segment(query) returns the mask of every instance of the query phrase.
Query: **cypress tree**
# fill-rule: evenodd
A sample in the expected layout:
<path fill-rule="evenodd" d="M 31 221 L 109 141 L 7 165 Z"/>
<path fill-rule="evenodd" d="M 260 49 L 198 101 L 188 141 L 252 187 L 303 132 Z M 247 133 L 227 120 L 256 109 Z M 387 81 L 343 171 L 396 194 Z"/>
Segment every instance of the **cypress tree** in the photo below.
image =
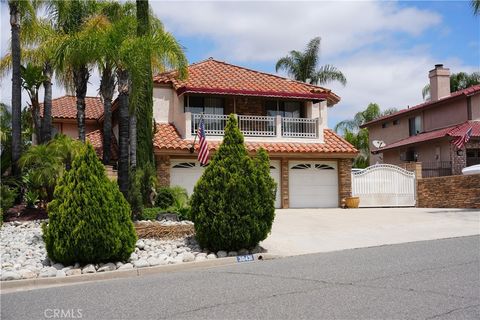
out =
<path fill-rule="evenodd" d="M 252 248 L 267 237 L 273 223 L 275 184 L 269 174 L 269 161 L 266 152 L 260 152 L 255 160 L 251 159 L 245 147 L 243 136 L 240 131 L 235 117 L 230 115 L 226 126 L 224 139 L 218 150 L 213 157 L 211 162 L 195 186 L 191 201 L 191 208 L 192 219 L 195 224 L 196 236 L 200 245 L 211 250 L 237 250 L 243 248 Z"/>
<path fill-rule="evenodd" d="M 92 146 L 89 143 L 73 161 L 71 170 L 64 174 L 54 192 L 54 200 L 48 205 L 49 223 L 43 226 L 43 235 L 48 255 L 53 261 L 60 262 L 66 265 L 76 262 L 85 263 L 95 263 L 109 261 L 126 261 L 134 250 L 137 238 L 131 218 L 130 207 L 116 184 L 107 178 L 104 167 L 98 158 Z"/>

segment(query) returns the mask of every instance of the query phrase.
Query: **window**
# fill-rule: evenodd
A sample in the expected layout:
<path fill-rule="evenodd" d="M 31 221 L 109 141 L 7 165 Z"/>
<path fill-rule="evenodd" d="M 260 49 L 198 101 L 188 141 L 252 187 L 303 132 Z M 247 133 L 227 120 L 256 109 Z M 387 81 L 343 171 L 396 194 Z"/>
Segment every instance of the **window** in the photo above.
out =
<path fill-rule="evenodd" d="M 388 123 L 386 122 L 384 123 L 382 123 L 382 128 L 386 128 L 388 125 Z"/>
<path fill-rule="evenodd" d="M 198 113 L 213 114 L 224 115 L 224 99 L 219 97 L 199 96 L 187 96 L 184 101 L 185 112 Z"/>
<path fill-rule="evenodd" d="M 466 164 L 467 166 L 471 166 L 476 164 L 480 164 L 480 149 L 466 149 Z"/>
<path fill-rule="evenodd" d="M 393 120 L 393 125 L 398 125 L 399 124 L 399 120 L 397 119 L 395 120 Z"/>
<path fill-rule="evenodd" d="M 300 101 L 289 101 L 271 100 L 267 100 L 265 103 L 266 112 L 267 116 L 274 116 L 279 115 L 283 117 L 294 118 L 303 118 L 303 103 Z"/>
<path fill-rule="evenodd" d="M 294 165 L 294 166 L 290 168 L 292 169 L 301 169 L 299 170 L 307 169 L 311 168 L 311 165 L 309 164 L 299 164 L 298 165 Z"/>
<path fill-rule="evenodd" d="M 412 136 L 416 135 L 422 132 L 422 127 L 421 116 L 417 116 L 415 117 L 409 118 L 409 135 Z"/>

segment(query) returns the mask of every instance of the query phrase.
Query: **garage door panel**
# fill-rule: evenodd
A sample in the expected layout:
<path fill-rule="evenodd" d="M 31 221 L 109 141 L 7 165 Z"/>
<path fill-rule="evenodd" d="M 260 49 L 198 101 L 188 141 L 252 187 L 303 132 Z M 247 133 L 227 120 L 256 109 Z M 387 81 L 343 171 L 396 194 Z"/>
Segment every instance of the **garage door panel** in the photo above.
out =
<path fill-rule="evenodd" d="M 290 207 L 294 208 L 311 207 L 338 207 L 338 178 L 337 163 L 334 161 L 291 161 L 289 164 L 289 180 L 290 202 Z"/>

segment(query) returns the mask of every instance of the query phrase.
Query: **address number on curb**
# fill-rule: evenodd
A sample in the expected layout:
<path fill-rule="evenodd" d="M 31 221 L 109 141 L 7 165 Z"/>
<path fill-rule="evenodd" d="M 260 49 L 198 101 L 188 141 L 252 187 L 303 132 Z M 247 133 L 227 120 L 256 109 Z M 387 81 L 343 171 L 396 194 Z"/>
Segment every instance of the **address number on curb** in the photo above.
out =
<path fill-rule="evenodd" d="M 242 256 L 237 256 L 237 262 L 249 262 L 254 261 L 254 256 L 252 255 L 244 255 Z"/>

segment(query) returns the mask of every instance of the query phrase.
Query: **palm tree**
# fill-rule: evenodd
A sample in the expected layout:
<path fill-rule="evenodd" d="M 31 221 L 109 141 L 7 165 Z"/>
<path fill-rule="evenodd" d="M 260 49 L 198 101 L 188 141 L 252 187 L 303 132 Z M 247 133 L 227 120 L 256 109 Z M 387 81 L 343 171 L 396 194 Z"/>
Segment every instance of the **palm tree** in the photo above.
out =
<path fill-rule="evenodd" d="M 377 118 L 397 112 L 397 109 L 393 108 L 387 109 L 382 112 L 378 104 L 374 103 L 370 103 L 365 110 L 356 113 L 353 119 L 341 121 L 335 127 L 336 132 L 343 131 L 343 137 L 356 148 L 359 152 L 353 163 L 354 167 L 359 168 L 364 168 L 368 166 L 369 162 L 369 154 L 370 154 L 368 129 L 365 128 L 361 129 L 360 126 Z"/>
<path fill-rule="evenodd" d="M 308 43 L 306 48 L 303 52 L 292 50 L 290 54 L 278 60 L 275 68 L 277 72 L 282 69 L 286 71 L 293 78 L 298 81 L 314 84 L 324 84 L 333 81 L 337 81 L 346 86 L 347 81 L 342 72 L 332 65 L 326 65 L 322 66 L 317 70 L 319 47 L 320 49 L 320 37 L 315 37 Z"/>
<path fill-rule="evenodd" d="M 457 73 L 452 73 L 450 77 L 450 92 L 454 92 L 465 89 L 474 85 L 480 84 L 480 72 L 473 72 L 469 74 L 464 72 Z M 430 93 L 430 84 L 426 84 L 422 90 L 422 96 L 424 100 L 428 100 Z"/>
<path fill-rule="evenodd" d="M 471 0 L 471 5 L 473 9 L 474 13 L 474 15 L 480 15 L 480 0 Z"/>
<path fill-rule="evenodd" d="M 32 117 L 34 125 L 34 130 L 37 137 L 38 142 L 42 143 L 43 140 L 41 127 L 42 127 L 40 115 L 40 107 L 39 100 L 38 96 L 40 87 L 45 80 L 43 73 L 42 67 L 35 65 L 31 63 L 27 63 L 26 66 L 21 66 L 22 86 L 27 92 L 29 96 L 31 105 L 31 109 Z M 51 117 L 51 109 L 49 114 L 45 113 L 43 117 Z"/>

